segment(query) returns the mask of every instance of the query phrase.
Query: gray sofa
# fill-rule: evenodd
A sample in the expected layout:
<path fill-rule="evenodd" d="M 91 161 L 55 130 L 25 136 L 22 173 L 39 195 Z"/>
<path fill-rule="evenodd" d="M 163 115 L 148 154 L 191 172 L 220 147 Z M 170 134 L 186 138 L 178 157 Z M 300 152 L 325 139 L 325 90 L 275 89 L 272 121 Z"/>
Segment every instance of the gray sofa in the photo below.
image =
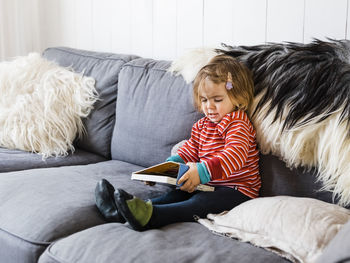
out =
<path fill-rule="evenodd" d="M 130 229 L 127 224 L 107 223 L 98 212 L 94 200 L 94 189 L 97 182 L 104 177 L 115 186 L 128 189 L 132 193 L 141 197 L 152 197 L 170 190 L 169 186 L 158 184 L 152 187 L 130 180 L 131 172 L 163 161 L 169 156 L 172 148 L 175 144 L 189 137 L 192 124 L 202 116 L 192 107 L 191 86 L 185 83 L 181 76 L 174 76 L 167 72 L 170 62 L 141 58 L 136 56 L 111 54 L 85 51 L 66 48 L 49 48 L 44 53 L 45 57 L 58 63 L 63 66 L 72 66 L 75 71 L 94 77 L 100 98 L 90 116 L 84 122 L 88 134 L 75 142 L 76 151 L 65 158 L 50 158 L 44 161 L 38 155 L 0 148 L 0 262 L 8 263 L 15 262 L 25 263 L 30 262 L 175 262 L 290 262 L 273 253 L 246 243 L 213 234 L 199 223 L 180 223 L 140 233 Z M 286 195 L 316 198 L 328 202 L 332 202 L 331 193 L 317 191 L 320 186 L 316 181 L 313 171 L 306 172 L 302 169 L 289 169 L 277 157 L 270 155 L 261 155 L 262 196 Z M 350 222 L 338 234 L 327 248 L 320 262 L 340 262 L 349 256 L 349 239 Z"/>

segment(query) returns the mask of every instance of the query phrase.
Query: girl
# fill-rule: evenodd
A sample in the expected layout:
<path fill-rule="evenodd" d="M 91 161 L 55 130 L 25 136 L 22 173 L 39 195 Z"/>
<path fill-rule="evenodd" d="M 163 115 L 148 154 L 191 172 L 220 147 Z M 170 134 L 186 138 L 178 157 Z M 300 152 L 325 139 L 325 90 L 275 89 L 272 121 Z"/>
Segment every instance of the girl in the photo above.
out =
<path fill-rule="evenodd" d="M 121 189 L 114 190 L 113 186 L 105 180 L 100 181 L 96 188 L 96 205 L 108 221 L 128 222 L 133 229 L 141 231 L 146 229 L 157 228 L 176 222 L 187 222 L 195 220 L 195 216 L 204 217 L 209 213 L 218 213 L 229 210 L 245 201 L 258 196 L 261 183 L 258 164 L 259 159 L 256 141 L 255 131 L 245 111 L 249 108 L 253 95 L 253 82 L 250 71 L 241 63 L 228 55 L 218 55 L 199 71 L 195 79 L 193 87 L 195 106 L 206 115 L 193 125 L 191 137 L 178 151 L 177 155 L 170 157 L 166 160 L 186 163 L 191 168 L 179 179 L 179 184 L 184 183 L 180 190 L 174 190 L 158 198 L 145 201 L 129 194 Z M 194 190 L 200 183 L 215 186 L 215 192 L 203 192 Z"/>

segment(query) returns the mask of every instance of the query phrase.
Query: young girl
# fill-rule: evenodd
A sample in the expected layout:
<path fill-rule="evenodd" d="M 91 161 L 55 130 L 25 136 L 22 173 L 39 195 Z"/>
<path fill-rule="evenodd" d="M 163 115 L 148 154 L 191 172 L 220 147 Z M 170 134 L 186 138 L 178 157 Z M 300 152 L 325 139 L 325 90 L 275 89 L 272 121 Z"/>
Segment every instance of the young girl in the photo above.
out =
<path fill-rule="evenodd" d="M 171 223 L 194 221 L 195 216 L 204 217 L 209 213 L 218 213 L 229 210 L 245 201 L 258 196 L 261 183 L 258 164 L 259 159 L 256 142 L 255 131 L 246 113 L 253 96 L 253 82 L 249 70 L 241 63 L 229 56 L 223 55 L 218 55 L 199 71 L 195 79 L 193 88 L 195 104 L 198 110 L 203 112 L 206 116 L 193 125 L 191 137 L 178 151 L 177 155 L 170 157 L 166 160 L 186 163 L 191 168 L 179 179 L 179 184 L 184 183 L 180 190 L 174 190 L 158 198 L 145 201 L 129 194 L 121 189 L 114 190 L 113 186 L 105 180 L 100 181 L 96 188 L 96 205 L 107 220 L 121 222 L 128 221 L 132 228 L 140 231 L 152 228 L 158 228 Z M 215 191 L 211 192 L 196 191 L 196 187 L 201 183 L 215 186 Z"/>

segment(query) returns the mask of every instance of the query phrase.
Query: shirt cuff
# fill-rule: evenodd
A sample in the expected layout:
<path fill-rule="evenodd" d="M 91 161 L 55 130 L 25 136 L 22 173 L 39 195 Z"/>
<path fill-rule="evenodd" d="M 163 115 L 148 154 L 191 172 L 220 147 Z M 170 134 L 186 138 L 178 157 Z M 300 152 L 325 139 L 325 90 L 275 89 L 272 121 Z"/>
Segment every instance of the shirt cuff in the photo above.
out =
<path fill-rule="evenodd" d="M 197 169 L 200 179 L 201 184 L 205 184 L 209 182 L 211 180 L 210 175 L 204 163 L 196 163 L 197 167 Z"/>
<path fill-rule="evenodd" d="M 169 157 L 165 160 L 167 161 L 171 161 L 185 164 L 184 160 L 178 155 L 174 155 Z"/>

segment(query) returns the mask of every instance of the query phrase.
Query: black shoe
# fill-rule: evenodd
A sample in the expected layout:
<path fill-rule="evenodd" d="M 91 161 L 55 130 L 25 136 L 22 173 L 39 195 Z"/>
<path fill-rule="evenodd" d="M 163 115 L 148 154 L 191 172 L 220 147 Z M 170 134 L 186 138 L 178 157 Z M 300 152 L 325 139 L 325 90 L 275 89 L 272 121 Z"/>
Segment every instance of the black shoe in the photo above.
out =
<path fill-rule="evenodd" d="M 114 197 L 119 213 L 121 214 L 134 230 L 141 231 L 143 231 L 149 229 L 148 225 L 143 226 L 138 222 L 130 210 L 126 201 L 134 199 L 135 197 L 121 189 L 117 189 L 115 192 Z M 149 203 L 143 200 L 140 202 L 144 202 L 144 204 Z"/>
<path fill-rule="evenodd" d="M 124 223 L 126 222 L 124 218 L 122 217 L 118 211 L 114 198 L 114 194 L 115 190 L 113 186 L 105 179 L 101 179 L 97 184 L 95 190 L 95 199 L 96 205 L 99 210 L 104 217 L 108 222 L 117 222 Z"/>

